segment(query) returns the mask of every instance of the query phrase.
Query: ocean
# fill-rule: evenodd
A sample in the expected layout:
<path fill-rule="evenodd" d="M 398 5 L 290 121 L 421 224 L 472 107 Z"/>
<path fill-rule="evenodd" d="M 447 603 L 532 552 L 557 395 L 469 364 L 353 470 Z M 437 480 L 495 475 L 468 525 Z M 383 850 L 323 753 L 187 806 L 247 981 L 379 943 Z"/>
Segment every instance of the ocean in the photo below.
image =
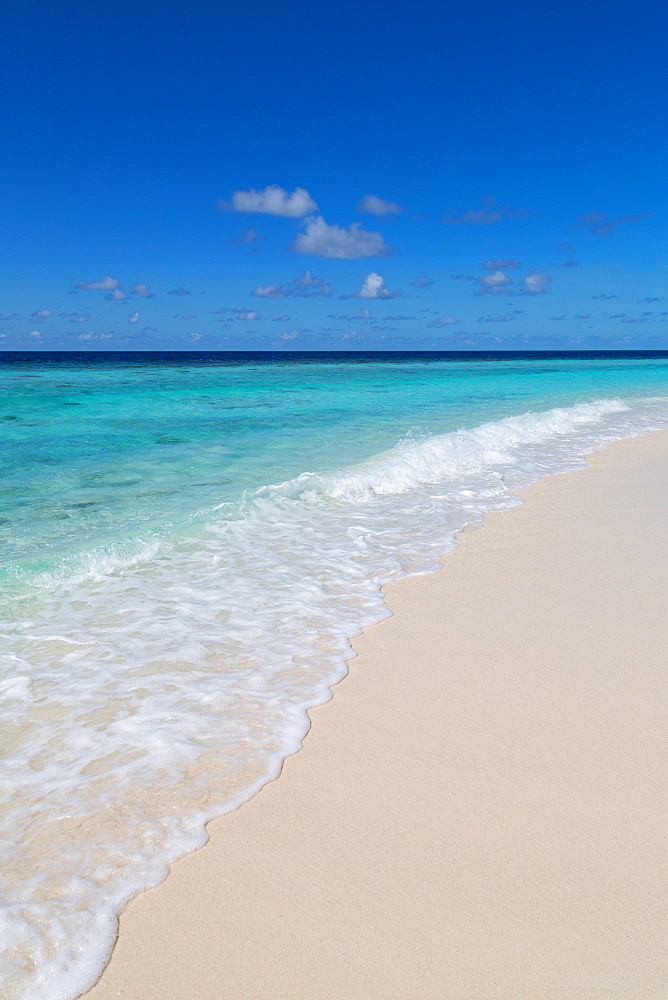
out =
<path fill-rule="evenodd" d="M 308 728 L 307 708 L 328 701 L 352 654 L 349 639 L 388 614 L 379 588 L 390 579 L 436 570 L 461 528 L 479 522 L 487 511 L 516 505 L 515 489 L 550 474 L 580 467 L 589 454 L 611 442 L 668 424 L 668 352 L 366 353 L 11 353 L 0 353 L 0 858 L 0 994 L 7 1000 L 70 1000 L 95 983 L 113 947 L 118 914 L 134 894 L 164 879 L 169 862 L 206 842 L 205 822 L 236 807 L 279 773 L 284 758 L 298 749 Z"/>

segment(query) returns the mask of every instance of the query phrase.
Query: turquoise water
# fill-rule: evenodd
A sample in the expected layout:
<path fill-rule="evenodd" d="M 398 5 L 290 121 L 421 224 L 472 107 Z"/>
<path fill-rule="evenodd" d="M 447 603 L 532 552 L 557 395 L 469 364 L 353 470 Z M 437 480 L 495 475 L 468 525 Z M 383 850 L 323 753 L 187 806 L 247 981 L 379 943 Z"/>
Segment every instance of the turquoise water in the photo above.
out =
<path fill-rule="evenodd" d="M 269 483 L 291 479 L 305 471 L 329 471 L 359 462 L 396 444 L 405 434 L 444 432 L 534 410 L 570 405 L 598 397 L 636 398 L 666 391 L 666 354 L 647 358 L 575 357 L 561 358 L 458 356 L 387 357 L 346 355 L 320 360 L 317 356 L 210 360 L 208 356 L 128 355 L 105 357 L 61 354 L 2 357 L 0 539 L 4 571 L 45 569 L 64 558 L 118 540 L 167 529 L 200 511 Z"/>
<path fill-rule="evenodd" d="M 370 355 L 0 354 L 0 633 L 0 723 L 5 780 L 0 791 L 0 849 L 9 863 L 0 916 L 0 985 L 10 1000 L 68 1000 L 93 982 L 110 952 L 117 914 L 131 895 L 163 878 L 170 860 L 204 842 L 205 820 L 236 806 L 276 773 L 286 755 L 298 748 L 307 727 L 306 707 L 327 700 L 350 655 L 349 638 L 386 614 L 379 587 L 392 577 L 433 569 L 462 526 L 514 501 L 512 489 L 541 476 L 580 465 L 585 455 L 610 441 L 665 425 L 668 414 L 668 351 L 638 354 Z"/>

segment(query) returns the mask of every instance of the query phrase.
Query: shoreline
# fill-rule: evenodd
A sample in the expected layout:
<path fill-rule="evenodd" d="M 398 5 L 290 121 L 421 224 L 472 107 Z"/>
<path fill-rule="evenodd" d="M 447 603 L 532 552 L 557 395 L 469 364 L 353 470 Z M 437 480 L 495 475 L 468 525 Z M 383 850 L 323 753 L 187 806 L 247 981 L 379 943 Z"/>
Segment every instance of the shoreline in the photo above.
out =
<path fill-rule="evenodd" d="M 392 616 L 365 630 L 352 644 L 358 653 L 330 702 L 309 711 L 312 724 L 301 751 L 286 760 L 280 776 L 236 811 L 209 823 L 210 843 L 175 864 L 166 882 L 136 897 L 121 916 L 119 937 L 107 970 L 86 997 L 96 1000 L 221 1000 L 373 997 L 469 1000 L 547 996 L 567 1000 L 614 996 L 654 999 L 668 984 L 665 915 L 657 890 L 668 871 L 660 839 L 665 817 L 661 658 L 667 583 L 668 430 L 614 443 L 588 457 L 586 468 L 544 478 L 517 493 L 527 503 L 486 515 L 481 531 L 464 531 L 438 573 L 404 578 L 383 588 Z"/>

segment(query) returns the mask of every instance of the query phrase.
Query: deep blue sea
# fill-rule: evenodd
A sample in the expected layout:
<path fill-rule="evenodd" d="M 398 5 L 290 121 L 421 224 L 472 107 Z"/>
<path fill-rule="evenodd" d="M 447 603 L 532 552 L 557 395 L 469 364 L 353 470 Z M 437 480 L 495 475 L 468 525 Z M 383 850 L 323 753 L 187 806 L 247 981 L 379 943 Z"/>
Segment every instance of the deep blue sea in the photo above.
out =
<path fill-rule="evenodd" d="M 460 529 L 492 510 L 518 503 L 512 491 L 536 478 L 582 465 L 586 455 L 617 439 L 641 434 L 668 423 L 668 352 L 227 354 L 223 353 L 33 353 L 0 353 L 0 754 L 0 843 L 3 871 L 0 910 L 0 994 L 7 1000 L 69 1000 L 95 982 L 113 946 L 117 915 L 132 895 L 164 878 L 170 860 L 205 843 L 205 821 L 237 806 L 278 773 L 284 757 L 298 749 L 308 726 L 306 708 L 329 699 L 332 685 L 345 674 L 351 636 L 387 615 L 379 587 L 392 578 L 435 569 Z"/>

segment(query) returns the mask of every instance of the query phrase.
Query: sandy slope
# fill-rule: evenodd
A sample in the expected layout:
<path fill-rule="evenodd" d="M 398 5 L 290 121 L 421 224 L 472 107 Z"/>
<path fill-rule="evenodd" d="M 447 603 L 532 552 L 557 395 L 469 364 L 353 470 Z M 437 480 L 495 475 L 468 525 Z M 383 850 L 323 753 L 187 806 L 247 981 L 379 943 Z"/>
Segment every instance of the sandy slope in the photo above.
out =
<path fill-rule="evenodd" d="M 386 596 L 394 615 L 354 641 L 359 655 L 330 703 L 312 712 L 313 725 L 302 752 L 287 760 L 281 777 L 236 812 L 212 824 L 209 846 L 175 865 L 167 883 L 135 899 L 121 919 L 120 937 L 110 965 L 88 1000 L 343 1000 L 347 997 L 392 1000 L 582 1000 L 668 997 L 666 668 L 668 659 L 668 432 L 613 445 L 591 459 L 587 470 L 551 477 L 521 492 L 527 504 L 486 518 L 484 529 L 462 535 L 460 548 L 445 557 L 443 573 L 393 583 Z"/>

